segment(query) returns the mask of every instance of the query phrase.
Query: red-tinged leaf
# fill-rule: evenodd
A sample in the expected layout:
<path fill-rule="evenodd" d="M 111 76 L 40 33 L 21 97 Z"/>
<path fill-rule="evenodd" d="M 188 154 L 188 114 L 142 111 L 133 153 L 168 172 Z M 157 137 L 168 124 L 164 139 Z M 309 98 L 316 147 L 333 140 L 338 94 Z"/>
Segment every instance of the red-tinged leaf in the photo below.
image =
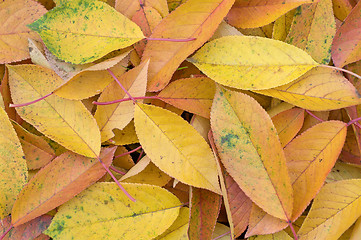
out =
<path fill-rule="evenodd" d="M 290 175 L 294 193 L 294 204 L 292 218 L 293 221 L 299 217 L 310 202 L 316 195 L 324 183 L 325 179 L 337 160 L 345 141 L 347 130 L 347 124 L 339 121 L 327 121 L 316 125 L 296 138 L 287 145 L 284 150 Z"/>
<path fill-rule="evenodd" d="M 190 217 L 188 233 L 190 239 L 198 240 L 199 239 L 211 239 L 212 235 L 217 219 L 220 210 L 221 204 L 221 196 L 210 191 L 202 189 L 191 187 L 190 196 Z"/>
<path fill-rule="evenodd" d="M 5 108 L 4 108 L 9 118 L 15 121 L 16 119 L 16 111 L 14 108 L 10 108 L 9 105 L 12 101 L 11 99 L 11 95 L 9 87 L 9 83 L 8 72 L 5 67 L 4 72 L 5 70 L 4 75 L 1 81 L 0 87 L 0 91 L 4 105 Z"/>
<path fill-rule="evenodd" d="M 234 233 L 235 237 L 239 237 L 243 233 L 247 227 L 249 223 L 249 218 L 251 213 L 252 205 L 252 201 L 246 195 L 230 175 L 225 171 L 223 171 L 223 175 L 225 180 L 225 184 L 227 191 L 228 202 L 233 223 L 234 227 Z"/>
<path fill-rule="evenodd" d="M 245 94 L 220 88 L 216 92 L 212 107 L 211 116 L 211 125 L 215 141 L 221 160 L 227 171 L 251 200 L 271 215 L 278 217 L 285 220 L 290 218 L 292 210 L 292 188 L 287 170 L 285 157 L 274 126 L 270 118 L 263 108 L 252 98 Z"/>
<path fill-rule="evenodd" d="M 236 0 L 236 1 L 232 8 L 229 12 L 226 18 L 227 22 L 232 25 L 241 28 L 254 28 L 266 25 L 274 21 L 279 17 L 292 9 L 297 7 L 301 5 L 301 4 L 315 2 L 312 0 L 275 0 L 271 1 L 263 0 Z"/>
<path fill-rule="evenodd" d="M 332 0 L 319 0 L 321 1 L 311 4 L 305 4 L 299 7 L 296 11 L 290 31 L 285 41 L 304 50 L 312 56 L 315 61 L 322 64 L 327 64 L 330 62 L 331 54 L 331 45 L 336 32 L 335 20 L 332 9 Z"/>
<path fill-rule="evenodd" d="M 255 235 L 259 235 L 272 234 L 280 231 L 284 229 L 288 226 L 288 223 L 284 220 L 279 219 L 274 217 L 270 215 L 265 212 L 260 208 L 257 205 L 253 204 L 249 220 L 249 224 L 248 229 L 245 236 L 248 237 Z"/>
<path fill-rule="evenodd" d="M 189 0 L 167 16 L 155 29 L 150 37 L 155 38 L 188 39 L 195 38 L 195 40 L 186 42 L 150 41 L 149 41 L 144 51 L 142 59 L 143 61 L 150 58 L 149 75 L 148 90 L 153 92 L 161 90 L 167 85 L 173 74 L 182 62 L 191 54 L 205 43 L 212 35 L 233 4 L 235 0 Z"/>
<path fill-rule="evenodd" d="M 13 126 L 19 138 L 25 157 L 27 164 L 29 170 L 38 169 L 44 166 L 52 160 L 55 156 L 55 152 L 43 138 L 29 132 L 18 124 L 13 121 Z"/>
<path fill-rule="evenodd" d="M 98 159 L 87 158 L 71 152 L 66 152 L 55 159 L 38 172 L 22 190 L 17 198 L 17 199 L 12 210 L 12 222 L 14 226 L 18 226 L 53 209 L 69 200 L 103 176 L 106 172 Z M 103 162 L 109 167 L 111 163 L 115 149 L 117 148 L 113 147 L 114 148 L 107 148 L 102 150 L 100 157 Z"/>
<path fill-rule="evenodd" d="M 192 78 L 180 79 L 171 83 L 157 95 L 160 98 L 164 101 L 176 107 L 184 110 L 201 116 L 206 118 L 210 118 L 210 111 L 213 99 L 215 92 L 215 85 L 214 81 L 205 77 L 200 78 Z"/>
<path fill-rule="evenodd" d="M 302 127 L 304 119 L 304 110 L 299 108 L 294 108 L 280 113 L 273 117 L 272 116 L 272 121 L 277 130 L 281 144 L 282 147 L 286 146 L 296 135 Z"/>
<path fill-rule="evenodd" d="M 41 216 L 36 218 L 20 226 L 14 228 L 10 230 L 8 234 L 2 239 L 5 240 L 28 240 L 37 239 L 38 235 L 39 237 L 43 231 L 47 229 L 50 224 L 52 217 L 49 215 L 43 215 Z M 11 225 L 11 221 L 10 217 L 8 217 L 3 220 L 2 219 L 2 224 L 0 226 L 0 233 L 5 231 Z"/>
<path fill-rule="evenodd" d="M 337 30 L 332 46 L 332 55 L 333 63 L 338 67 L 342 67 L 350 63 L 355 62 L 361 59 L 360 50 L 361 52 L 361 2 L 359 2 L 352 10 L 343 23 L 341 27 Z"/>

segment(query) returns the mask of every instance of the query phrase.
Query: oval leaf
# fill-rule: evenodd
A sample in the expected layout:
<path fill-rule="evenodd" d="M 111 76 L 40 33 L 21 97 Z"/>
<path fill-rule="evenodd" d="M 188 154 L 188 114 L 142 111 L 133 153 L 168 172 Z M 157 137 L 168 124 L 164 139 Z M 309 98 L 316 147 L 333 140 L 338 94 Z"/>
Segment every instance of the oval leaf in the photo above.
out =
<path fill-rule="evenodd" d="M 65 1 L 59 6 L 50 11 L 33 23 L 27 26 L 33 30 L 38 32 L 48 49 L 57 57 L 62 60 L 76 64 L 88 63 L 98 59 L 110 52 L 114 50 L 127 47 L 144 38 L 143 34 L 139 27 L 107 4 L 101 1 L 93 0 L 73 0 L 71 1 Z"/>
<path fill-rule="evenodd" d="M 296 80 L 290 83 L 276 88 L 258 91 L 254 92 L 277 98 L 303 108 L 315 111 L 322 111 L 338 109 L 359 104 L 361 104 L 360 95 L 355 88 L 349 81 L 336 71 L 331 69 L 321 67 L 313 69 Z"/>
<path fill-rule="evenodd" d="M 191 57 L 188 60 L 194 64 L 209 77 L 219 83 L 228 86 L 240 89 L 250 90 L 267 89 L 286 84 L 301 76 L 309 70 L 318 65 L 306 52 L 291 45 L 276 40 L 251 36 L 227 36 L 212 41 L 206 44 Z"/>
<path fill-rule="evenodd" d="M 292 188 L 287 170 L 285 157 L 275 129 L 270 118 L 263 108 L 252 98 L 245 94 L 237 92 L 219 88 L 216 93 L 212 107 L 211 116 L 211 125 L 216 145 L 222 162 L 229 173 L 249 198 L 268 213 L 276 217 L 283 219 L 289 219 L 292 211 Z"/>
<path fill-rule="evenodd" d="M 106 172 L 98 159 L 87 158 L 71 152 L 65 152 L 39 171 L 22 190 L 17 198 L 17 199 L 12 210 L 12 222 L 14 226 L 18 226 L 26 222 L 46 213 L 51 210 L 69 200 L 102 177 Z M 109 167 L 110 165 L 116 148 L 112 148 L 104 149 L 100 157 L 103 162 Z"/>
<path fill-rule="evenodd" d="M 50 226 L 44 233 L 56 240 L 61 239 L 75 239 L 79 240 L 98 239 L 152 239 L 165 231 L 174 222 L 178 215 L 181 204 L 177 198 L 166 190 L 156 186 L 125 183 L 122 183 L 127 192 L 131 194 L 137 201 L 133 202 L 126 197 L 115 183 L 97 183 L 92 186 L 65 204 L 60 207 Z"/>
<path fill-rule="evenodd" d="M 298 233 L 300 240 L 316 240 L 320 239 L 337 240 L 357 219 L 361 214 L 361 179 L 352 179 L 350 180 L 345 180 L 327 184 L 321 189 L 313 202 L 311 209 Z"/>
<path fill-rule="evenodd" d="M 154 106 L 142 104 L 136 104 L 134 117 L 136 132 L 140 142 L 144 150 L 155 165 L 170 176 L 175 178 L 181 182 L 197 187 L 207 189 L 217 193 L 220 193 L 216 163 L 210 148 L 204 139 L 192 126 L 179 116 L 167 110 Z"/>
<path fill-rule="evenodd" d="M 79 154 L 90 157 L 98 157 L 100 150 L 100 133 L 95 120 L 90 113 L 80 101 L 64 99 L 54 95 L 51 95 L 45 99 L 36 103 L 24 107 L 20 107 L 16 109 L 19 115 L 25 120 L 34 126 L 38 131 L 67 148 Z M 8 66 L 9 70 L 9 81 L 12 97 L 14 104 L 26 103 L 44 96 L 52 91 L 63 82 L 54 72 L 46 68 L 34 65 L 19 65 L 17 66 Z"/>
<path fill-rule="evenodd" d="M 0 219 L 2 219 L 10 213 L 17 196 L 27 181 L 28 174 L 27 173 L 27 168 L 25 159 L 20 142 L 4 109 L 0 106 L 0 171 L 1 175 L 0 180 Z"/>

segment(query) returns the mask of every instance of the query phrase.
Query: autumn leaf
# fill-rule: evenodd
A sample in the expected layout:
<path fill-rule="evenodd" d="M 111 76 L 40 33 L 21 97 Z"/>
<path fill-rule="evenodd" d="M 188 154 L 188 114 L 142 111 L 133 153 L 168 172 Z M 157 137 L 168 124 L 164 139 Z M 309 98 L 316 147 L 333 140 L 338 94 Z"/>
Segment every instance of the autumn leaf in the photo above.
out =
<path fill-rule="evenodd" d="M 159 187 L 147 185 L 123 183 L 124 188 L 133 196 L 138 200 L 134 203 L 129 199 L 120 191 L 115 183 L 96 183 L 85 191 L 60 207 L 51 224 L 45 233 L 55 239 L 67 239 L 71 238 L 82 239 L 118 239 L 119 235 L 123 239 L 151 239 L 159 235 L 167 229 L 177 218 L 181 204 L 177 198 L 167 191 Z M 74 228 L 79 229 L 74 232 Z"/>
<path fill-rule="evenodd" d="M 149 156 L 153 163 L 166 173 L 182 182 L 193 186 L 210 190 L 216 193 L 220 193 L 215 160 L 209 147 L 205 141 L 194 128 L 177 115 L 159 107 L 137 103 L 135 106 L 135 113 L 134 117 L 136 132 L 142 147 Z M 183 172 L 180 170 L 186 166 Z"/>
<path fill-rule="evenodd" d="M 65 99 L 52 95 L 44 100 L 28 106 L 21 107 L 16 109 L 19 115 L 37 128 L 40 132 L 64 146 L 77 153 L 90 157 L 95 157 L 99 155 L 100 149 L 100 132 L 93 117 L 80 101 L 70 100 Z M 34 65 L 8 66 L 10 74 L 9 81 L 13 100 L 15 104 L 26 103 L 44 96 L 52 92 L 54 89 L 62 84 L 62 80 L 52 71 L 48 69 Z M 38 81 L 39 77 L 46 80 L 45 82 Z M 62 131 L 58 131 L 59 127 Z"/>
<path fill-rule="evenodd" d="M 244 94 L 228 90 L 218 87 L 212 107 L 211 116 L 211 125 L 216 145 L 222 162 L 229 173 L 249 198 L 267 212 L 272 215 L 285 220 L 290 218 L 292 207 L 292 189 L 286 166 L 286 160 L 277 135 L 276 130 L 267 114 L 255 100 Z M 248 113 L 252 110 L 252 114 Z"/>
<path fill-rule="evenodd" d="M 94 0 L 75 0 L 63 2 L 57 7 L 47 13 L 39 19 L 28 26 L 39 34 L 49 50 L 58 58 L 71 63 L 80 64 L 88 63 L 96 60 L 114 50 L 127 47 L 144 38 L 143 34 L 138 26 L 106 4 L 100 1 Z"/>
<path fill-rule="evenodd" d="M 17 196 L 26 183 L 28 175 L 26 163 L 23 151 L 22 150 L 20 142 L 4 109 L 0 106 L 0 133 L 1 131 L 0 140 L 0 170 L 1 174 L 0 183 L 0 189 L 2 194 L 0 196 L 0 220 L 6 216 L 10 213 Z"/>
<path fill-rule="evenodd" d="M 9 63 L 22 60 L 30 57 L 28 49 L 28 38 L 39 39 L 35 32 L 31 31 L 26 25 L 32 23 L 48 11 L 40 4 L 34 1 L 28 0 L 7 0 L 0 3 L 0 22 L 2 23 L 0 27 L 0 63 Z"/>
<path fill-rule="evenodd" d="M 234 88 L 249 90 L 255 90 L 266 89 L 276 87 L 290 82 L 307 72 L 309 70 L 318 65 L 309 55 L 302 50 L 282 42 L 265 38 L 244 36 L 227 36 L 212 41 L 206 44 L 191 57 L 187 60 L 194 64 L 209 77 L 219 83 Z M 242 57 L 247 55 L 247 58 Z"/>

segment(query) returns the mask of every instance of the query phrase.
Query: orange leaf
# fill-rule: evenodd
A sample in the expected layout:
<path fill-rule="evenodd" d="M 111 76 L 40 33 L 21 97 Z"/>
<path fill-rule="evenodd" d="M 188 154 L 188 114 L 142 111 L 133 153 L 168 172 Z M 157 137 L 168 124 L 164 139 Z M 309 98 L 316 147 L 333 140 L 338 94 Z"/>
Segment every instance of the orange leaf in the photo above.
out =
<path fill-rule="evenodd" d="M 342 67 L 350 63 L 355 62 L 361 59 L 360 51 L 361 49 L 360 45 L 361 37 L 361 33 L 360 29 L 361 27 L 360 23 L 361 19 L 361 2 L 358 3 L 352 10 L 343 23 L 341 27 L 337 30 L 336 35 L 333 41 L 332 46 L 332 55 L 333 63 L 338 67 Z"/>
<path fill-rule="evenodd" d="M 30 57 L 28 49 L 28 38 L 39 39 L 37 34 L 29 29 L 26 25 L 31 23 L 47 12 L 45 8 L 40 4 L 34 1 L 28 0 L 8 0 L 0 2 L 0 22 L 2 23 L 0 27 L 0 63 L 9 63 L 22 60 Z"/>
<path fill-rule="evenodd" d="M 296 138 L 287 145 L 284 150 L 290 175 L 294 193 L 294 205 L 292 217 L 292 221 L 299 217 L 310 202 L 316 195 L 323 184 L 327 175 L 331 170 L 340 153 L 345 141 L 347 129 L 346 123 L 338 121 L 325 121 L 313 127 Z"/>
<path fill-rule="evenodd" d="M 221 205 L 221 196 L 210 191 L 202 189 L 191 187 L 190 198 L 190 214 L 189 227 L 188 234 L 190 239 L 211 239 L 212 235 L 217 219 Z"/>
<path fill-rule="evenodd" d="M 67 152 L 54 159 L 51 163 L 47 165 L 36 174 L 22 190 L 19 194 L 12 210 L 12 222 L 15 227 L 18 226 L 43 214 L 66 202 L 95 182 L 104 175 L 106 171 L 97 159 L 88 158 L 71 152 Z M 108 167 L 110 166 L 116 147 L 104 149 L 101 153 L 100 158 Z"/>
<path fill-rule="evenodd" d="M 50 224 L 52 217 L 49 215 L 43 215 L 24 224 L 20 226 L 14 228 L 10 230 L 10 232 L 2 239 L 5 240 L 22 240 L 37 239 L 38 235 L 39 237 L 43 231 L 47 229 Z M 11 224 L 11 221 L 10 217 L 7 217 L 0 222 L 2 223 L 0 226 L 0 232 L 4 232 Z"/>
<path fill-rule="evenodd" d="M 289 219 L 292 211 L 292 188 L 287 170 L 285 157 L 275 129 L 270 118 L 263 108 L 252 98 L 245 94 L 220 88 L 216 92 L 211 113 L 211 125 L 216 145 L 220 155 L 221 160 L 227 171 L 251 200 L 267 212 L 272 215 L 282 219 Z"/>
<path fill-rule="evenodd" d="M 196 40 L 187 42 L 150 41 L 148 43 L 144 51 L 142 59 L 143 61 L 150 58 L 149 73 L 148 91 L 158 91 L 162 89 L 167 85 L 173 74 L 181 63 L 191 54 L 208 40 L 216 29 L 233 4 L 234 0 L 189 0 L 167 16 L 155 29 L 150 37 L 153 38 L 160 38 L 183 39 L 196 38 Z"/>
<path fill-rule="evenodd" d="M 204 117 L 209 118 L 212 103 L 215 92 L 215 85 L 214 81 L 205 77 L 200 78 L 192 78 L 180 79 L 169 84 L 166 88 L 161 91 L 158 95 L 162 100 L 176 107 Z"/>
<path fill-rule="evenodd" d="M 236 0 L 236 1 L 232 8 L 229 12 L 226 18 L 227 22 L 232 25 L 241 28 L 254 28 L 266 25 L 276 20 L 277 18 L 291 10 L 301 5 L 301 4 L 315 2 L 312 0 L 274 0 L 270 1 L 264 0 Z"/>

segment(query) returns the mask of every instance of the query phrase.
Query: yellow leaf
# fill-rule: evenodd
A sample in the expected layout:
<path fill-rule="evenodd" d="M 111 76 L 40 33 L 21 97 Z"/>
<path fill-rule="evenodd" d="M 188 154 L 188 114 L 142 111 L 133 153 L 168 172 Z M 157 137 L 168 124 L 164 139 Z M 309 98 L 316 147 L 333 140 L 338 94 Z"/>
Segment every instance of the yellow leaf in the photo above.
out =
<path fill-rule="evenodd" d="M 64 2 L 59 6 L 50 11 L 38 20 L 27 26 L 33 30 L 38 32 L 48 49 L 57 57 L 65 61 L 77 64 L 88 63 L 98 59 L 112 51 L 129 46 L 145 37 L 139 27 L 107 4 L 97 0 L 73 0 Z"/>
<path fill-rule="evenodd" d="M 27 168 L 25 158 L 21 146 L 20 142 L 18 138 L 4 109 L 0 107 L 0 170 L 1 174 L 0 181 L 0 219 L 2 219 L 9 214 L 18 194 L 23 187 L 27 181 L 28 174 L 27 173 Z"/>
<path fill-rule="evenodd" d="M 40 4 L 34 1 L 28 0 L 7 0 L 0 3 L 0 63 L 9 63 L 29 58 L 28 38 L 39 39 L 36 33 L 31 31 L 26 25 L 37 19 L 47 12 L 45 8 Z"/>
<path fill-rule="evenodd" d="M 315 111 L 322 111 L 338 109 L 359 104 L 361 104 L 360 95 L 352 84 L 348 80 L 335 70 L 320 67 L 313 69 L 296 80 L 287 84 L 276 88 L 264 90 L 256 91 L 255 92 L 280 99 L 287 102 L 300 107 L 303 108 Z"/>
<path fill-rule="evenodd" d="M 298 233 L 299 237 L 299 240 L 316 240 L 320 239 L 337 240 L 357 219 L 361 214 L 361 179 L 349 179 L 327 184 L 322 188 L 314 200 L 311 209 Z"/>
<path fill-rule="evenodd" d="M 147 239 L 152 239 L 165 231 L 177 218 L 181 204 L 177 198 L 166 190 L 156 186 L 126 183 L 122 183 L 127 192 L 131 194 L 136 200 L 136 203 L 127 198 L 115 183 L 97 183 L 95 184 L 60 207 L 51 224 L 44 233 L 56 240 L 61 239 L 75 239 L 79 240 L 100 239 L 114 240 Z"/>
<path fill-rule="evenodd" d="M 326 183 L 349 179 L 361 179 L 361 167 L 360 165 L 352 164 L 345 163 L 338 161 L 334 166 L 331 171 L 327 176 Z"/>
<path fill-rule="evenodd" d="M 314 0 L 274 0 L 270 1 L 264 0 L 236 0 L 234 5 L 228 14 L 226 19 L 230 24 L 240 28 L 254 28 L 266 25 L 274 21 L 279 17 L 292 9 L 297 7 L 305 3 L 310 3 Z"/>
<path fill-rule="evenodd" d="M 155 38 L 186 39 L 195 38 L 193 41 L 183 42 L 153 41 L 148 41 L 142 57 L 143 61 L 150 58 L 149 72 L 148 91 L 154 92 L 163 89 L 169 82 L 173 74 L 182 62 L 191 54 L 205 43 L 212 35 L 233 4 L 235 0 L 188 0 L 174 11 L 167 15 L 155 29 L 150 37 Z"/>
<path fill-rule="evenodd" d="M 282 231 L 272 234 L 267 235 L 263 235 L 255 236 L 248 238 L 248 240 L 280 240 L 292 240 L 293 238 L 289 236 L 286 232 L 282 230 Z"/>
<path fill-rule="evenodd" d="M 112 139 L 111 139 L 108 141 L 116 145 L 126 145 L 136 143 L 140 142 L 139 141 L 135 131 L 134 121 L 133 120 L 122 130 L 114 129 L 113 131 L 115 135 Z"/>
<path fill-rule="evenodd" d="M 332 7 L 332 0 L 321 0 L 315 3 L 302 5 L 296 11 L 294 19 L 288 35 L 285 41 L 304 50 L 312 56 L 314 60 L 321 64 L 327 64 L 330 62 L 331 54 L 331 44 L 336 32 L 336 27 Z"/>
<path fill-rule="evenodd" d="M 285 157 L 275 129 L 270 118 L 263 108 L 252 98 L 245 94 L 234 91 L 219 88 L 216 93 L 212 107 L 211 116 L 211 125 L 215 141 L 221 160 L 227 171 L 233 178 L 248 197 L 265 211 L 274 216 L 285 220 L 290 218 L 292 211 L 292 188 L 287 170 Z"/>
<path fill-rule="evenodd" d="M 217 222 L 213 233 L 212 239 L 223 240 L 231 240 L 230 232 L 230 228 L 229 227 L 224 225 Z M 229 234 L 222 237 L 219 236 L 223 235 L 227 233 L 229 233 Z"/>
<path fill-rule="evenodd" d="M 19 115 L 25 120 L 31 124 L 39 131 L 51 139 L 62 145 L 68 149 L 85 156 L 90 157 L 97 157 L 100 152 L 100 133 L 95 120 L 90 113 L 80 101 L 64 99 L 54 95 L 51 95 L 45 99 L 36 103 L 23 107 L 16 108 Z M 8 66 L 9 70 L 9 81 L 12 97 L 14 104 L 26 103 L 42 97 L 51 92 L 63 82 L 54 72 L 46 68 L 34 65 L 18 65 L 16 66 Z"/>
<path fill-rule="evenodd" d="M 167 110 L 150 105 L 140 104 L 136 104 L 134 117 L 136 132 L 140 142 L 144 150 L 155 165 L 170 176 L 175 178 L 181 182 L 193 186 L 210 190 L 217 193 L 220 193 L 216 163 L 211 150 L 209 146 L 204 139 L 192 126 L 179 116 Z"/>
<path fill-rule="evenodd" d="M 174 239 L 181 240 L 189 240 L 188 236 L 189 218 L 189 209 L 186 207 L 184 207 L 180 209 L 179 215 L 178 217 L 174 222 L 163 234 L 156 238 L 154 239 L 159 240 L 176 240 Z"/>
<path fill-rule="evenodd" d="M 123 176 L 122 177 L 119 181 L 134 183 L 140 183 L 154 185 L 159 186 L 163 186 L 167 184 L 171 179 L 168 175 L 163 172 L 153 164 L 150 160 L 148 156 L 145 156 Z"/>
<path fill-rule="evenodd" d="M 227 36 L 212 41 L 206 44 L 191 57 L 187 60 L 194 64 L 209 77 L 219 83 L 234 88 L 249 90 L 254 90 L 267 89 L 286 84 L 301 76 L 309 70 L 318 65 L 306 52 L 291 45 L 275 40 L 265 38 L 249 36 Z"/>
<path fill-rule="evenodd" d="M 114 137 L 113 129 L 117 129 L 121 130 L 134 118 L 134 103 L 131 101 L 125 101 L 123 102 L 107 105 L 98 105 L 94 116 L 100 129 L 102 142 Z M 132 97 L 143 97 L 146 91 L 147 75 L 149 61 L 146 61 L 122 75 L 119 79 L 119 81 Z M 104 90 L 97 101 L 100 102 L 104 102 L 128 98 L 129 97 L 122 89 L 116 81 L 112 81 Z"/>
<path fill-rule="evenodd" d="M 347 130 L 346 123 L 338 121 L 327 121 L 318 124 L 293 140 L 286 146 L 284 150 L 287 161 L 287 165 L 292 183 L 294 195 L 294 205 L 293 209 L 292 220 L 297 219 L 315 196 L 324 183 L 327 175 L 331 170 L 341 151 L 345 141 Z"/>

